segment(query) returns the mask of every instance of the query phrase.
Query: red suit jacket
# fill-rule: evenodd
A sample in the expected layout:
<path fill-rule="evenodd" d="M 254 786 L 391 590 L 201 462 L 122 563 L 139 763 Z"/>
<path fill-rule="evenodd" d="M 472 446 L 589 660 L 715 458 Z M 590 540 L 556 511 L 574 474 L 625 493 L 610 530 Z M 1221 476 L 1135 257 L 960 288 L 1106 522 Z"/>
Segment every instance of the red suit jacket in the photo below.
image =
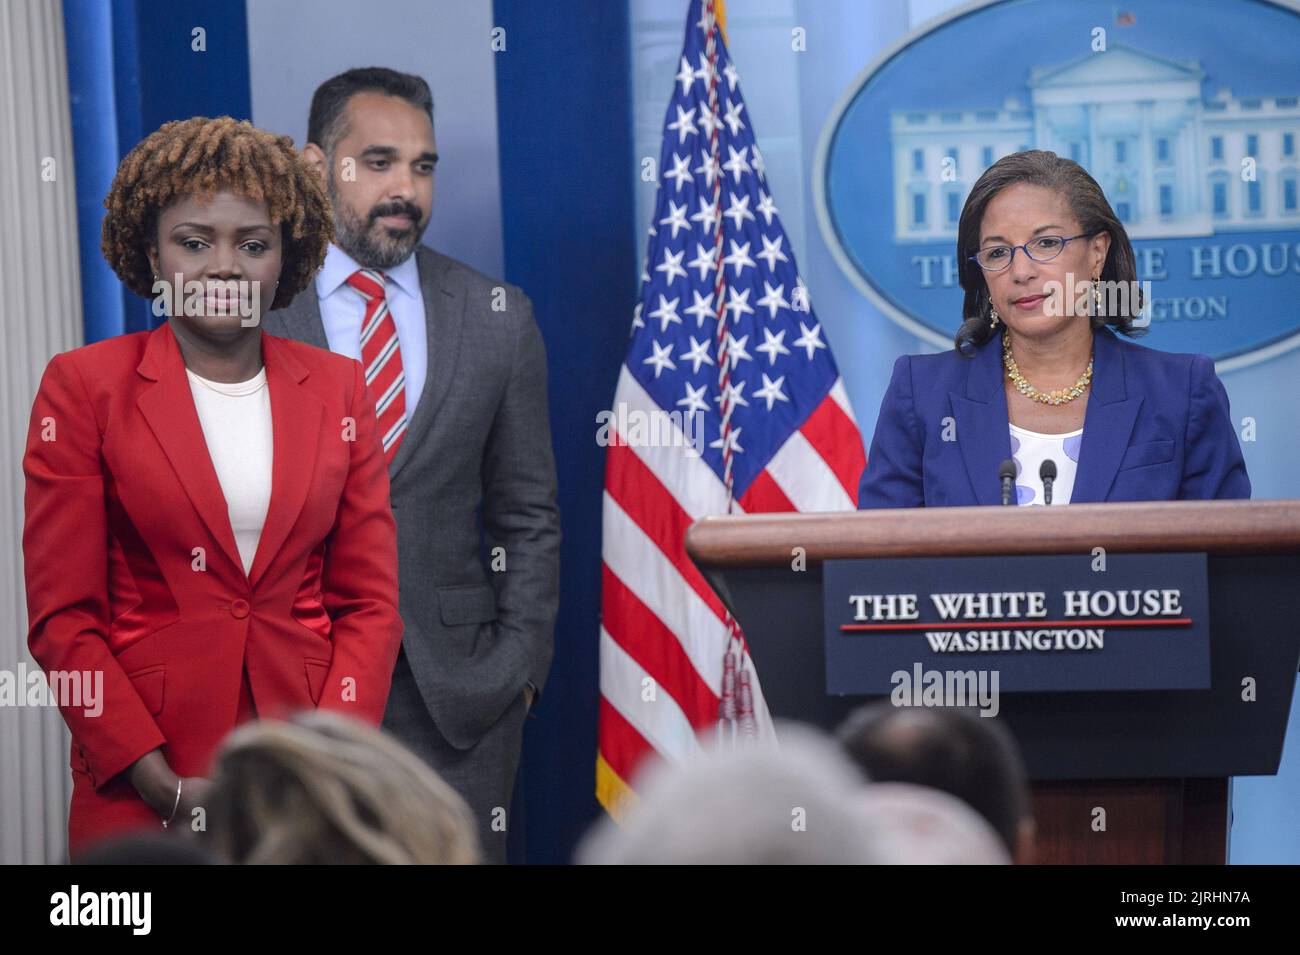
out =
<path fill-rule="evenodd" d="M 24 547 L 30 653 L 46 672 L 102 673 L 102 710 L 59 700 L 72 735 L 73 795 L 68 828 L 71 851 L 113 831 L 160 824 L 122 771 L 160 745 L 172 769 L 182 776 L 206 776 L 215 748 L 235 724 L 245 667 L 257 714 L 265 718 L 316 707 L 337 710 L 378 725 L 382 718 L 403 629 L 397 606 L 396 533 L 386 468 L 361 364 L 324 350 L 264 334 L 262 341 L 273 421 L 273 478 L 269 508 L 251 571 L 245 575 L 174 334 L 166 323 L 155 331 L 124 335 L 54 357 L 47 367 L 34 403 L 24 461 L 26 481 Z"/>

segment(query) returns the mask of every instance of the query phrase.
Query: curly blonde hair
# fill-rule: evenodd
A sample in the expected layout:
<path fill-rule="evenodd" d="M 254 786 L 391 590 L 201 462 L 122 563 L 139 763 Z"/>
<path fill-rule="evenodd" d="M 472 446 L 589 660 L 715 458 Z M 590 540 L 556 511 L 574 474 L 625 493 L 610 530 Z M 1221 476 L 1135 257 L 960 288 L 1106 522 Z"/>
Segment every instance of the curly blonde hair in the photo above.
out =
<path fill-rule="evenodd" d="M 153 274 L 147 251 L 157 245 L 157 224 L 160 213 L 176 199 L 188 197 L 209 198 L 223 189 L 266 205 L 271 221 L 280 225 L 284 244 L 280 280 L 271 309 L 283 308 L 305 287 L 322 265 L 334 232 L 332 210 L 318 175 L 296 151 L 291 138 L 261 130 L 242 120 L 226 116 L 216 118 L 198 117 L 166 123 L 135 146 L 120 163 L 105 202 L 101 249 L 107 261 L 128 288 L 147 299 L 153 296 Z"/>
<path fill-rule="evenodd" d="M 481 860 L 478 833 L 471 810 L 457 792 L 420 759 L 387 733 L 354 719 L 327 711 L 307 711 L 287 721 L 265 720 L 244 724 L 229 734 L 218 756 L 208 798 L 208 840 L 217 853 L 235 864 L 474 864 Z"/>

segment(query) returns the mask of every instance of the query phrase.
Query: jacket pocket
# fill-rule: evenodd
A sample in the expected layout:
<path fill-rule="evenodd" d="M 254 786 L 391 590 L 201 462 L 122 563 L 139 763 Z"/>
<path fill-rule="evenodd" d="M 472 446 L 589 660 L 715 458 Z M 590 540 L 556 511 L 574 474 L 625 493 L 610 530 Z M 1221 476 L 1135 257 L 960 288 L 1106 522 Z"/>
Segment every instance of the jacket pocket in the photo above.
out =
<path fill-rule="evenodd" d="M 309 695 L 314 706 L 319 704 L 330 666 L 330 662 L 325 660 L 309 659 L 304 659 L 306 677 Z"/>
<path fill-rule="evenodd" d="M 158 715 L 163 708 L 164 696 L 164 665 L 159 664 L 136 671 L 127 675 L 151 715 Z"/>
<path fill-rule="evenodd" d="M 442 586 L 436 590 L 439 606 L 440 621 L 445 625 L 452 626 L 490 622 L 497 620 L 497 606 L 495 590 L 489 585 L 485 584 Z"/>
<path fill-rule="evenodd" d="M 1165 463 L 1173 460 L 1175 441 L 1168 439 L 1164 439 L 1130 446 L 1127 450 L 1117 470 L 1123 470 Z"/>

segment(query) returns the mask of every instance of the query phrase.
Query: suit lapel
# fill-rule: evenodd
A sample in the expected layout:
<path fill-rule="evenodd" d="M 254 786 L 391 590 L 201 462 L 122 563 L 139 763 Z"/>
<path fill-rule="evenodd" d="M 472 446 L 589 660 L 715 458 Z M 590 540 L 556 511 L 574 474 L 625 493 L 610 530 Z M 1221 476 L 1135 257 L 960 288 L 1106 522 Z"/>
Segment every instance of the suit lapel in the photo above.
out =
<path fill-rule="evenodd" d="M 165 323 L 151 334 L 137 372 L 156 383 L 137 398 L 137 405 L 172 466 L 184 490 L 213 537 L 236 567 L 243 570 L 229 519 L 227 504 L 209 454 L 197 413 L 183 359 L 169 324 Z"/>
<path fill-rule="evenodd" d="M 416 254 L 425 312 L 428 359 L 425 382 L 406 432 L 389 468 L 390 478 L 394 477 L 411 457 L 435 418 L 438 409 L 446 397 L 453 379 L 463 335 L 466 298 L 463 284 L 451 278 L 447 259 L 420 245 Z"/>
<path fill-rule="evenodd" d="M 1001 503 L 999 471 L 1002 462 L 1011 457 L 1006 398 L 1001 379 L 1002 349 L 999 338 L 983 346 L 969 364 L 965 394 L 950 392 L 950 399 L 956 426 L 956 436 L 977 503 L 983 505 L 997 505 Z"/>
<path fill-rule="evenodd" d="M 272 491 L 267 515 L 249 577 L 250 585 L 256 585 L 270 562 L 279 551 L 301 512 L 309 489 L 316 462 L 324 404 L 322 400 L 299 384 L 309 373 L 283 343 L 263 337 L 263 358 L 266 369 L 273 422 L 273 470 Z"/>
<path fill-rule="evenodd" d="M 309 282 L 306 289 L 294 298 L 290 305 L 274 314 L 285 329 L 285 336 L 329 351 L 329 345 L 319 308 L 319 300 L 314 280 Z"/>
<path fill-rule="evenodd" d="M 1122 345 L 1110 330 L 1103 328 L 1094 334 L 1093 378 L 1089 393 L 1077 471 L 1071 501 L 1080 503 L 1105 501 L 1127 447 L 1143 398 L 1128 398 L 1125 377 L 1126 370 Z"/>

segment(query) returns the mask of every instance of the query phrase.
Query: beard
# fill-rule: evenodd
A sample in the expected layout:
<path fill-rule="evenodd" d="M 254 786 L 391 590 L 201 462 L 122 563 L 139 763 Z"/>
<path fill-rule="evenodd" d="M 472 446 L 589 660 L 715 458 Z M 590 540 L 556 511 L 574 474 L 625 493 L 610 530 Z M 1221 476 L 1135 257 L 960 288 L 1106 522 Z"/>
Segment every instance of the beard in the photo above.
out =
<path fill-rule="evenodd" d="M 421 212 L 415 205 L 398 201 L 382 203 L 372 208 L 367 216 L 358 215 L 338 194 L 331 175 L 327 191 L 335 212 L 336 244 L 364 267 L 379 270 L 394 268 L 409 257 L 418 245 L 428 221 L 421 221 Z M 410 216 L 412 224 L 405 229 L 394 229 L 378 224 L 379 217 L 403 214 Z"/>

